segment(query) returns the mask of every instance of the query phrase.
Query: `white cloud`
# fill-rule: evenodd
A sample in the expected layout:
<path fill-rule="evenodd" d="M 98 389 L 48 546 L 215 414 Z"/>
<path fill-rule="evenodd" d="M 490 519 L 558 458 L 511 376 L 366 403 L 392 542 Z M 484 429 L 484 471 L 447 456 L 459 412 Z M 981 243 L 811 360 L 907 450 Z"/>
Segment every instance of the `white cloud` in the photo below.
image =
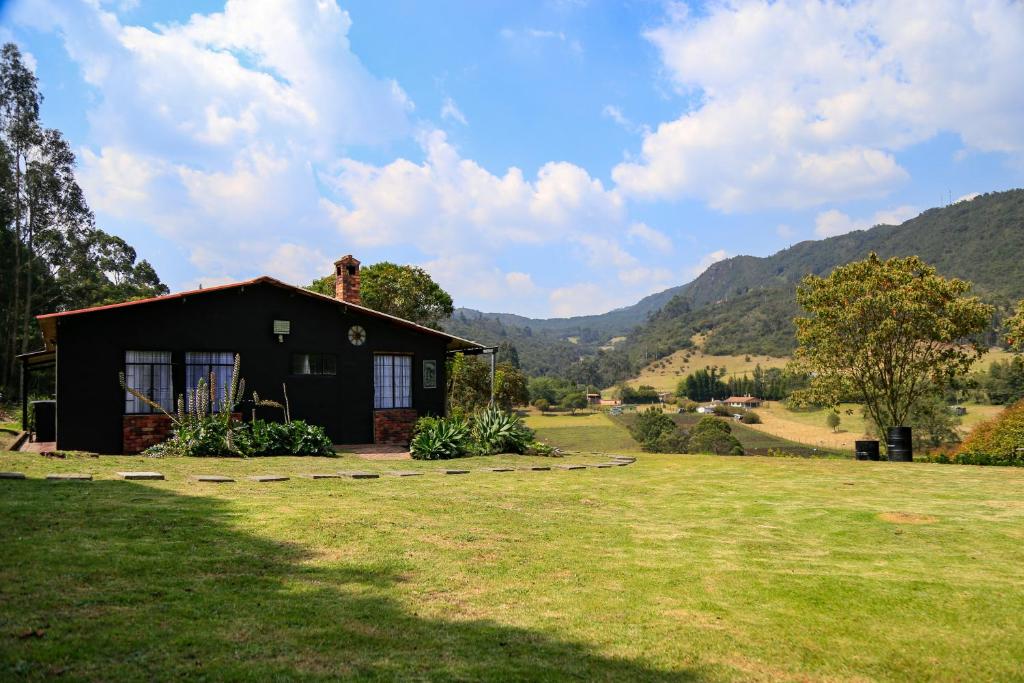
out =
<path fill-rule="evenodd" d="M 582 244 L 595 238 L 595 233 L 607 232 L 623 223 L 624 209 L 621 198 L 577 166 L 562 162 L 550 162 L 541 167 L 532 181 L 525 178 L 520 168 L 509 168 L 502 177 L 492 174 L 472 160 L 462 158 L 441 131 L 433 130 L 420 138 L 427 159 L 420 165 L 402 158 L 380 167 L 347 159 L 339 163 L 335 174 L 324 179 L 338 192 L 338 201 L 325 199 L 321 202 L 342 234 L 349 240 L 362 245 L 413 244 L 429 254 L 452 249 L 499 249 L 510 244 L 541 244 L 566 240 Z"/>
<path fill-rule="evenodd" d="M 975 191 L 974 193 L 969 193 L 964 195 L 957 198 L 953 203 L 967 202 L 971 201 L 981 195 Z"/>
<path fill-rule="evenodd" d="M 776 233 L 781 237 L 785 239 L 790 239 L 796 235 L 796 231 L 790 226 L 785 224 L 779 224 L 776 228 Z"/>
<path fill-rule="evenodd" d="M 857 230 L 864 230 L 879 225 L 898 225 L 920 213 L 914 206 L 904 205 L 876 212 L 873 216 L 869 217 L 856 219 L 836 209 L 832 209 L 818 214 L 815 221 L 815 234 L 821 238 L 831 237 Z"/>
<path fill-rule="evenodd" d="M 451 97 L 446 97 L 441 107 L 440 115 L 442 120 L 452 120 L 466 126 L 468 122 L 465 116 Z"/>
<path fill-rule="evenodd" d="M 629 133 L 646 135 L 650 133 L 650 127 L 644 124 L 637 124 L 627 117 L 625 115 L 619 107 L 612 105 L 606 105 L 602 110 L 602 116 L 611 120 Z"/>
<path fill-rule="evenodd" d="M 672 240 L 665 234 L 641 222 L 636 222 L 631 224 L 627 232 L 631 240 L 644 242 L 651 248 L 664 253 L 671 252 L 673 248 Z"/>
<path fill-rule="evenodd" d="M 349 48 L 350 17 L 331 0 L 315 3 L 269 0 L 226 2 L 222 12 L 192 15 L 186 22 L 149 28 L 122 24 L 116 15 L 95 4 L 41 1 L 12 6 L 11 21 L 59 33 L 67 50 L 98 95 L 89 114 L 90 136 L 98 145 L 77 150 L 81 165 L 78 175 L 91 206 L 103 216 L 119 217 L 136 229 L 154 229 L 182 249 L 199 273 L 194 281 L 249 277 L 253 268 L 268 264 L 268 271 L 295 276 L 300 244 L 320 244 L 327 215 L 320 205 L 316 171 L 356 145 L 387 143 L 409 135 L 412 104 L 396 82 L 371 75 Z M 294 245 L 289 267 L 273 266 L 287 256 L 277 245 Z M 253 251 L 243 260 L 235 255 L 244 248 Z M 319 266 L 312 262 L 304 272 L 316 273 Z"/>
<path fill-rule="evenodd" d="M 645 34 L 657 48 L 675 88 L 695 105 L 676 120 L 663 123 L 643 140 L 641 158 L 618 165 L 612 175 L 623 191 L 642 198 L 699 197 L 723 212 L 768 207 L 807 207 L 827 202 L 885 195 L 908 177 L 893 153 L 947 130 L 957 133 L 968 148 L 1024 156 L 1024 130 L 1018 124 L 1024 101 L 1024 47 L 1019 27 L 1024 25 L 1024 5 L 1008 0 L 974 3 L 922 0 L 894 3 L 878 0 L 853 3 L 749 0 L 745 2 L 712 4 L 705 13 L 694 15 L 675 4 L 666 24 Z"/>
<path fill-rule="evenodd" d="M 687 270 L 687 274 L 690 279 L 694 279 L 704 272 L 707 268 L 713 264 L 731 257 L 732 255 L 724 249 L 720 249 L 704 255 L 698 262 Z"/>

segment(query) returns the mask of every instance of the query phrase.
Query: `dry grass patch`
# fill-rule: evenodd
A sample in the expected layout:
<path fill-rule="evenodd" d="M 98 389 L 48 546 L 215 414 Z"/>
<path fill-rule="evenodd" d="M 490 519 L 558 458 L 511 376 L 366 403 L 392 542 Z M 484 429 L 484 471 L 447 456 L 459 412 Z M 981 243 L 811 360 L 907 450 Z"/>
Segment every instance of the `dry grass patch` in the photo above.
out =
<path fill-rule="evenodd" d="M 932 524 L 937 522 L 938 518 L 933 516 L 902 512 L 887 512 L 879 514 L 879 519 L 895 524 L 911 524 L 915 525 Z"/>

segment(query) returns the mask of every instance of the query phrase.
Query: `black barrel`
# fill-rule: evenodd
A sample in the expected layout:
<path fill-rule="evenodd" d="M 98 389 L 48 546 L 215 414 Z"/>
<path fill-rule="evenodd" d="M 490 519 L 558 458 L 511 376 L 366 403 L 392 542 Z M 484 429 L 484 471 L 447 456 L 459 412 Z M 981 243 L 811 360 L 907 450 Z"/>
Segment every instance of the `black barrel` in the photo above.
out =
<path fill-rule="evenodd" d="M 876 440 L 865 440 L 863 441 L 855 441 L 855 458 L 858 460 L 869 460 L 876 461 L 880 460 L 880 442 Z"/>
<path fill-rule="evenodd" d="M 887 452 L 889 461 L 900 462 L 911 462 L 913 459 L 912 435 L 910 427 L 890 427 L 887 431 Z"/>
<path fill-rule="evenodd" d="M 52 400 L 40 400 L 38 401 L 32 401 L 31 405 L 34 412 L 35 436 L 35 441 L 40 442 L 52 442 L 56 441 L 56 401 Z"/>

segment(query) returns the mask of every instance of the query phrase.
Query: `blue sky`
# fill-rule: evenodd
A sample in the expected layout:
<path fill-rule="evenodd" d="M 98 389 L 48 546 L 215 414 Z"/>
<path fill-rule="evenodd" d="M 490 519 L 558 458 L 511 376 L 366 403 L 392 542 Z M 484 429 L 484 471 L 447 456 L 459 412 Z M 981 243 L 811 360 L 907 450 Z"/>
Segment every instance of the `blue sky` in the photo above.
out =
<path fill-rule="evenodd" d="M 423 265 L 463 306 L 541 316 L 595 313 L 632 303 L 644 295 L 688 281 L 714 260 L 737 254 L 767 255 L 796 242 L 905 219 L 942 202 L 1024 185 L 1024 5 L 1012 0 L 968 2 L 603 2 L 580 0 L 517 2 L 310 1 L 190 2 L 17 0 L 0 4 L 0 39 L 17 41 L 40 77 L 46 124 L 62 129 L 79 154 L 79 178 L 101 227 L 126 237 L 175 290 L 242 279 L 264 272 L 301 285 L 330 270 L 333 259 L 350 252 L 366 263 L 386 260 Z"/>

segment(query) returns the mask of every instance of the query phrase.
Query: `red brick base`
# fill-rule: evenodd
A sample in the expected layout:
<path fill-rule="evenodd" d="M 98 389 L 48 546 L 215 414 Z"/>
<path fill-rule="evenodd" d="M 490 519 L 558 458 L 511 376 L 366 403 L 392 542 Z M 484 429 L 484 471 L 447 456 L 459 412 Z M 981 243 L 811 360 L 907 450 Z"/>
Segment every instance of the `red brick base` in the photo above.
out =
<path fill-rule="evenodd" d="M 136 454 L 153 445 L 163 442 L 170 436 L 170 432 L 173 425 L 169 417 L 162 414 L 150 414 L 146 415 L 123 415 L 122 453 L 127 454 Z"/>
<path fill-rule="evenodd" d="M 389 409 L 387 410 L 375 410 L 374 415 L 374 443 L 390 445 L 408 445 L 411 439 L 413 428 L 418 417 L 416 409 Z"/>
<path fill-rule="evenodd" d="M 163 442 L 169 438 L 174 424 L 166 414 L 147 414 L 145 415 L 123 415 L 122 454 L 137 454 L 149 447 Z M 241 413 L 236 412 L 231 415 L 235 421 L 242 421 Z"/>

